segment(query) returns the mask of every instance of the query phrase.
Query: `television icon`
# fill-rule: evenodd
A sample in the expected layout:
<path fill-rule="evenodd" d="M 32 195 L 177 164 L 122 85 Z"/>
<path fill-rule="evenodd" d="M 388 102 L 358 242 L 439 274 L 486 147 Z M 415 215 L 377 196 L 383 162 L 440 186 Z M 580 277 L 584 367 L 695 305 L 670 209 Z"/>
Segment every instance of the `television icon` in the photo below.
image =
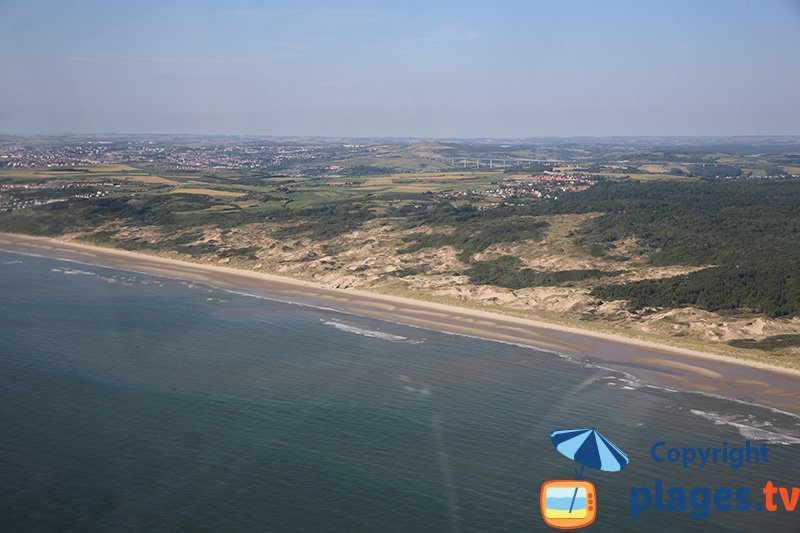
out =
<path fill-rule="evenodd" d="M 592 483 L 580 480 L 555 480 L 546 482 L 541 486 L 540 499 L 540 504 L 542 516 L 546 524 L 556 529 L 575 529 L 587 526 L 594 522 L 597 508 L 595 487 Z"/>

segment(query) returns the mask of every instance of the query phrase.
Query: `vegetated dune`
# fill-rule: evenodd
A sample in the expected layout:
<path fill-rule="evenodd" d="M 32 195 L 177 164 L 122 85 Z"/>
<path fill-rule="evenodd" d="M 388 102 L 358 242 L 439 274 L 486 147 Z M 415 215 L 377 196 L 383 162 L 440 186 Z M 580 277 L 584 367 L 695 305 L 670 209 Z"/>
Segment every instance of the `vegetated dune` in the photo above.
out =
<path fill-rule="evenodd" d="M 383 220 L 368 222 L 357 229 L 327 240 L 317 240 L 301 236 L 279 240 L 272 236 L 277 227 L 273 224 L 249 224 L 228 229 L 207 228 L 183 246 L 181 252 L 203 262 L 233 266 L 305 279 L 336 288 L 356 288 L 399 293 L 429 300 L 467 305 L 523 316 L 604 324 L 646 333 L 693 339 L 699 342 L 717 344 L 737 339 L 761 340 L 774 335 L 800 334 L 800 319 L 730 316 L 693 308 L 630 310 L 625 301 L 604 301 L 589 294 L 597 280 L 580 281 L 566 286 L 545 286 L 510 289 L 489 285 L 475 285 L 464 272 L 468 269 L 456 248 L 449 246 L 406 252 L 407 244 L 403 239 L 412 233 L 433 232 L 430 228 L 403 230 Z M 519 258 L 525 267 L 554 272 L 578 269 L 594 269 L 617 273 L 614 282 L 666 278 L 704 268 L 680 266 L 654 267 L 636 251 L 636 243 L 629 240 L 618 243 L 615 255 L 629 258 L 620 260 L 592 256 L 574 241 L 571 234 L 582 223 L 596 214 L 543 217 L 550 225 L 542 240 L 496 244 L 475 255 L 474 259 L 485 260 L 511 255 Z M 120 242 L 135 240 L 148 242 L 155 246 L 165 238 L 155 227 L 116 227 L 113 233 Z M 249 259 L 236 251 L 248 250 Z M 796 353 L 798 349 L 788 348 L 785 353 Z"/>

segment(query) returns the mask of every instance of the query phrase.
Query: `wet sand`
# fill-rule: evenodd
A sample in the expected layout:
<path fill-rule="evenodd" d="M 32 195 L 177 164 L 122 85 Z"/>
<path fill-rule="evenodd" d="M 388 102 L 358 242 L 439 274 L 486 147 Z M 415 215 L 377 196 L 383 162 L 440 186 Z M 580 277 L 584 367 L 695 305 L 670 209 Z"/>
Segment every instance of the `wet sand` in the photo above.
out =
<path fill-rule="evenodd" d="M 125 270 L 209 284 L 219 288 L 257 294 L 279 300 L 329 308 L 349 313 L 447 332 L 530 346 L 565 354 L 628 373 L 648 384 L 683 390 L 715 394 L 742 401 L 754 403 L 800 415 L 800 371 L 793 370 L 696 351 L 686 350 L 611 334 L 601 333 L 486 312 L 349 289 L 335 289 L 308 282 L 243 270 L 185 262 L 149 255 L 30 236 L 0 233 L 0 250 L 76 261 Z"/>

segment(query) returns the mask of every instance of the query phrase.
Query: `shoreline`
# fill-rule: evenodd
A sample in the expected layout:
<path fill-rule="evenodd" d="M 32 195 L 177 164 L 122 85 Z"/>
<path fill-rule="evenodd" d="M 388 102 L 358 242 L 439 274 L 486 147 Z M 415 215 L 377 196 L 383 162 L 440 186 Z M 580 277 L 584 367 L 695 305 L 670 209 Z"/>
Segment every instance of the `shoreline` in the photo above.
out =
<path fill-rule="evenodd" d="M 236 268 L 186 261 L 155 255 L 48 238 L 0 232 L 0 250 L 82 262 L 107 267 L 203 283 L 227 290 L 258 291 L 277 300 L 328 308 L 351 314 L 472 337 L 510 343 L 563 354 L 633 375 L 644 383 L 669 388 L 715 395 L 800 415 L 800 371 L 768 364 L 666 345 L 616 334 L 516 317 L 498 313 L 355 289 L 336 289 L 308 281 Z"/>

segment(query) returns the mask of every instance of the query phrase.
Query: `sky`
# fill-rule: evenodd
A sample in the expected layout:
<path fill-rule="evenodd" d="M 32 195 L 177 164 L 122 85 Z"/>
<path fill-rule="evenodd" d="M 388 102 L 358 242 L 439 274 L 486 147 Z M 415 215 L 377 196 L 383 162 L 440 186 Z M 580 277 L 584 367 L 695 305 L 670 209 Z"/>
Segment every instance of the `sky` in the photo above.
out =
<path fill-rule="evenodd" d="M 800 135 L 800 3 L 796 0 L 652 0 L 648 1 L 542 0 L 502 1 L 434 0 L 311 2 L 163 1 L 80 1 L 0 0 L 0 132 L 18 134 L 61 133 L 180 133 L 387 137 L 499 137 L 649 135 Z"/>

